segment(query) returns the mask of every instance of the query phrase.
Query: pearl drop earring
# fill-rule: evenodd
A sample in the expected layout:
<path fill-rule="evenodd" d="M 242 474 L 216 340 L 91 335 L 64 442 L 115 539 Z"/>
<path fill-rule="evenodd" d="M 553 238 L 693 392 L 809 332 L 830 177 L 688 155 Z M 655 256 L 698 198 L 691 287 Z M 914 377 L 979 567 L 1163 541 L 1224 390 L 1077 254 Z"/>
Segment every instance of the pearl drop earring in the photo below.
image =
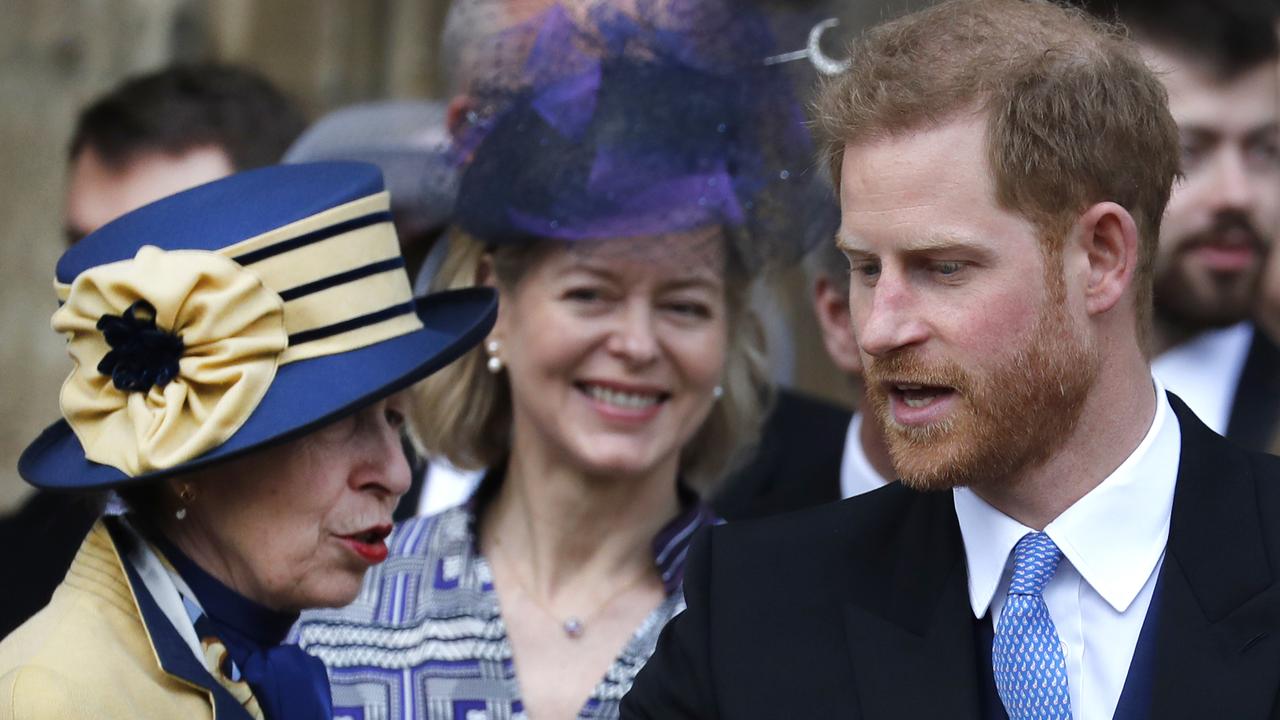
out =
<path fill-rule="evenodd" d="M 489 372 L 493 374 L 497 374 L 501 372 L 503 368 L 503 363 L 501 359 L 497 354 L 500 349 L 500 343 L 496 340 L 490 340 L 486 345 L 486 349 L 489 354 L 486 366 Z"/>

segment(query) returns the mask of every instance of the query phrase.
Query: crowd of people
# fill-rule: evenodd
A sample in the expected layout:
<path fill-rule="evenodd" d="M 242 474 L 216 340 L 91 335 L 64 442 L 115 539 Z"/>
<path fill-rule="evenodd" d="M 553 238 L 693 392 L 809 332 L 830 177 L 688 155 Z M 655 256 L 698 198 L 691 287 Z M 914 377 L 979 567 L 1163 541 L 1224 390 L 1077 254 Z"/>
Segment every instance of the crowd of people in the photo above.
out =
<path fill-rule="evenodd" d="M 37 494 L 0 526 L 0 537 L 41 547 L 9 562 L 0 608 L 0 718 L 939 718 L 1279 718 L 1280 692 L 1280 252 L 1280 8 L 1246 0 L 946 0 L 866 29 L 837 60 L 821 48 L 822 22 L 799 53 L 763 8 L 727 0 L 453 0 L 440 59 L 451 75 L 450 99 L 343 107 L 309 126 L 286 96 L 251 70 L 219 65 L 178 66 L 130 79 L 83 110 L 68 148 L 65 252 L 55 268 L 53 329 L 65 337 L 73 366 L 58 396 L 63 415 L 26 449 L 18 469 Z M 860 401 L 850 410 L 773 383 L 754 288 L 773 271 L 800 263 L 807 267 L 822 346 Z M 801 83 L 823 75 L 811 108 Z"/>

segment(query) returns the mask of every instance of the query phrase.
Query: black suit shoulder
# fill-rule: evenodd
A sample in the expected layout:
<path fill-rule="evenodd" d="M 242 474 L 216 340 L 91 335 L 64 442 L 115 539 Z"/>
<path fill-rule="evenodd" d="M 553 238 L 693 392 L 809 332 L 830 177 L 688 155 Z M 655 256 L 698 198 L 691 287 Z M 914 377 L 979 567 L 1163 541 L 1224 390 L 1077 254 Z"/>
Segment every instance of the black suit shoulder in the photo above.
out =
<path fill-rule="evenodd" d="M 1156 648 L 1167 648 L 1156 655 L 1150 716 L 1164 718 L 1230 717 L 1235 718 L 1277 718 L 1280 706 L 1280 637 L 1276 636 L 1276 618 L 1280 616 L 1280 485 L 1280 459 L 1242 448 L 1209 430 L 1174 394 L 1169 396 L 1179 422 L 1183 441 L 1168 540 L 1157 592 L 1161 593 Z"/>
<path fill-rule="evenodd" d="M 0 577 L 12 579 L 0 596 L 0 639 L 6 636 L 48 603 L 54 590 L 63 579 L 85 536 L 99 515 L 99 509 L 95 503 L 75 495 L 38 491 L 12 515 L 0 519 L 0 545 L 10 549 L 0 562 Z"/>
<path fill-rule="evenodd" d="M 900 527 L 894 520 L 909 512 L 922 496 L 894 482 L 877 490 L 844 500 L 754 519 L 727 523 L 714 528 L 717 547 L 722 550 L 726 560 L 733 556 L 754 557 L 756 573 L 767 570 L 780 576 L 791 577 L 802 572 L 803 568 L 795 564 L 799 558 L 810 558 L 816 561 L 832 560 L 848 547 L 866 547 L 890 541 Z"/>
<path fill-rule="evenodd" d="M 1182 451 L 1169 540 L 1169 551 L 1178 559 L 1193 584 L 1201 589 L 1201 601 L 1211 615 L 1222 613 L 1273 584 L 1280 575 L 1280 458 L 1242 447 L 1210 430 L 1174 395 L 1170 396 L 1181 427 Z M 1224 562 L 1224 552 L 1231 552 L 1233 562 Z"/>
<path fill-rule="evenodd" d="M 875 579 L 895 572 L 886 546 L 906 541 L 918 522 L 935 523 L 934 514 L 943 519 L 943 528 L 954 525 L 944 512 L 951 507 L 950 493 L 922 495 L 895 484 L 850 499 L 787 514 L 711 527 L 696 540 L 690 554 L 684 591 L 688 609 L 666 628 L 655 653 L 624 702 L 622 716 L 628 718 L 696 718 L 791 717 L 802 708 L 806 717 L 849 717 L 848 709 L 857 705 L 850 679 L 853 669 L 843 628 L 846 605 L 884 606 L 884 585 Z"/>

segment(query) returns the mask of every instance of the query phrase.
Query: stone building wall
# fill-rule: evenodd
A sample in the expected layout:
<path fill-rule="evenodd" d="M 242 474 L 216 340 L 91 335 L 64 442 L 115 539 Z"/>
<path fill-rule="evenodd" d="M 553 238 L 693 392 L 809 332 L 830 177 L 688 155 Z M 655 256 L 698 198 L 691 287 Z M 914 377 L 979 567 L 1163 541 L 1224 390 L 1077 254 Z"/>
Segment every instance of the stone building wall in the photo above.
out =
<path fill-rule="evenodd" d="M 173 61 L 213 59 L 250 64 L 278 83 L 313 116 L 342 104 L 376 98 L 430 97 L 442 83 L 432 63 L 447 0 L 5 0 L 0 5 L 0 221 L 0 471 L 0 514 L 28 493 L 15 472 L 18 455 L 45 425 L 58 418 L 57 392 L 69 368 L 62 342 L 49 328 L 49 316 L 56 307 L 51 288 L 52 269 L 62 249 L 62 212 L 66 144 L 78 108 L 129 75 L 157 68 Z"/>

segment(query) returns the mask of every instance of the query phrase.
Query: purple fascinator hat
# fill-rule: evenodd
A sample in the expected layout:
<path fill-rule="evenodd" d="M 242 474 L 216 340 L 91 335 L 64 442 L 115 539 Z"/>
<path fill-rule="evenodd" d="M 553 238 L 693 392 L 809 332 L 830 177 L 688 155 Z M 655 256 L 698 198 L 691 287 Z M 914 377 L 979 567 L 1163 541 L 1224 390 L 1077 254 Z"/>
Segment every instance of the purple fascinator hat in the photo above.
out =
<path fill-rule="evenodd" d="M 462 136 L 456 150 L 465 167 L 455 210 L 456 223 L 465 231 L 489 244 L 501 244 L 539 239 L 578 240 L 649 237 L 713 226 L 725 228 L 736 253 L 749 269 L 794 260 L 834 234 L 839 210 L 818 164 L 803 113 L 784 70 L 764 63 L 775 49 L 764 17 L 710 0 L 641 1 L 628 13 L 601 2 L 575 18 L 559 5 L 495 41 L 528 50 L 520 78 L 502 78 L 487 99 L 497 110 Z"/>

